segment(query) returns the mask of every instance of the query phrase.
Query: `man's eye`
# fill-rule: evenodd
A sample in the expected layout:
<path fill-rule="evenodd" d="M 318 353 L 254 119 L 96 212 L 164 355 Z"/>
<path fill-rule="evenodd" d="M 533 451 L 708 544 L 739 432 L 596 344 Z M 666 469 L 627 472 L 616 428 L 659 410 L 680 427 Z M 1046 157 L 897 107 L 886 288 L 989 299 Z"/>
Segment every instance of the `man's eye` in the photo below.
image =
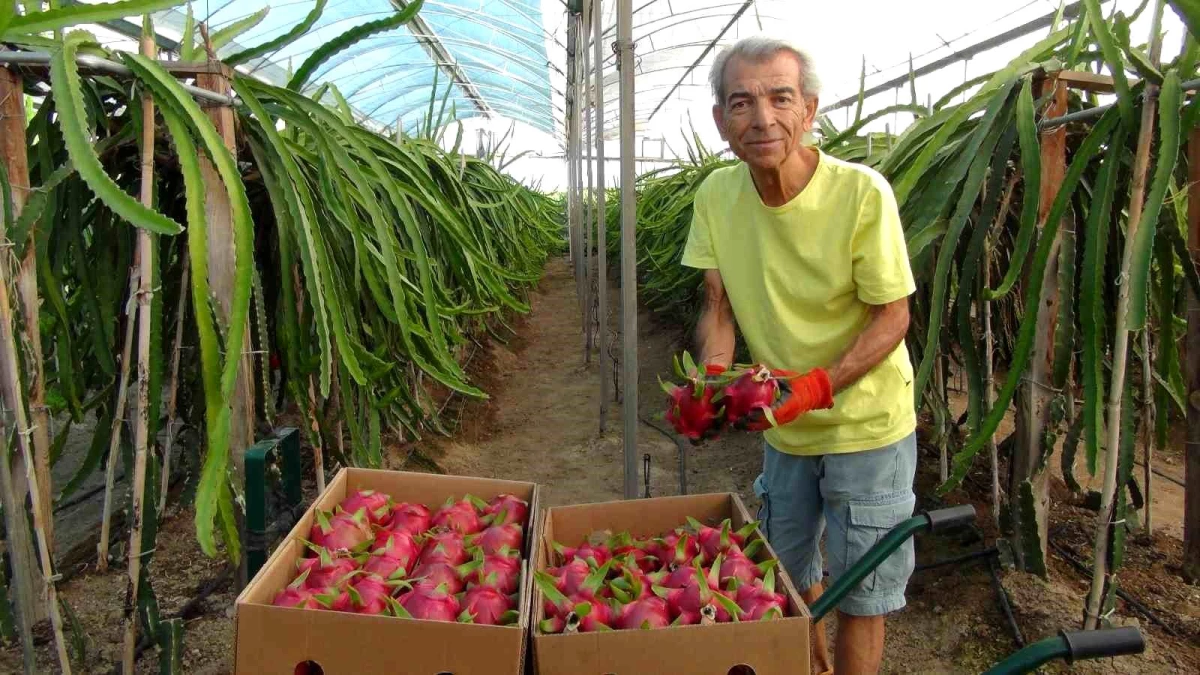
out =
<path fill-rule="evenodd" d="M 732 104 L 731 108 L 734 110 L 738 110 L 742 109 L 746 107 L 746 101 L 737 101 Z"/>

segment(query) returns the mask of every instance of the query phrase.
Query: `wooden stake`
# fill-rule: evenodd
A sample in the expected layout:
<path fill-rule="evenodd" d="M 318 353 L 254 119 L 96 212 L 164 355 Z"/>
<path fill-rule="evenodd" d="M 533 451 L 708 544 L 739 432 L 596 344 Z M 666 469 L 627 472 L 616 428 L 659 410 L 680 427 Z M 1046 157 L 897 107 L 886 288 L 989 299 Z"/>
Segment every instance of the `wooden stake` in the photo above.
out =
<path fill-rule="evenodd" d="M 991 410 L 994 404 L 994 382 L 993 339 L 991 317 L 991 303 L 985 299 L 981 301 L 984 339 L 983 363 L 984 367 L 984 410 Z M 994 524 L 999 528 L 1001 511 L 1000 492 L 1000 481 L 998 461 L 998 448 L 993 433 L 985 444 L 989 453 L 992 483 L 992 508 Z M 990 257 L 991 249 L 990 236 L 985 239 L 983 261 L 983 288 L 991 288 L 991 264 Z M 999 216 L 1003 217 L 1006 209 L 1001 209 Z"/>
<path fill-rule="evenodd" d="M 14 462 L 10 464 L 6 447 L 0 455 L 0 490 L 2 494 L 7 536 L 7 544 L 12 570 L 13 605 L 16 612 L 19 633 L 27 661 L 27 671 L 33 669 L 32 625 L 44 617 L 43 587 L 35 582 L 38 556 L 25 516 L 25 499 L 29 491 L 24 476 L 23 455 L 18 454 Z M 0 158 L 7 173 L 10 193 L 15 209 L 14 216 L 20 213 L 27 199 L 29 189 L 27 155 L 25 136 L 25 115 L 22 79 L 14 72 L 0 67 Z M 0 216 L 0 233 L 4 228 L 4 220 Z"/>
<path fill-rule="evenodd" d="M 154 264 L 151 235 L 144 229 L 137 229 L 137 244 L 143 267 L 137 295 L 138 319 L 138 361 L 137 414 L 134 429 L 134 457 L 130 537 L 128 561 L 128 581 L 124 617 L 125 621 L 123 671 L 125 675 L 133 675 L 135 667 L 137 636 L 139 619 L 138 603 L 140 579 L 142 568 L 142 542 L 146 470 L 149 436 L 151 332 L 152 271 Z M 152 95 L 145 90 L 142 95 L 141 183 L 140 200 L 147 207 L 153 207 L 154 181 L 155 111 Z M 141 40 L 141 53 L 152 60 L 157 56 L 154 36 L 144 28 Z"/>
<path fill-rule="evenodd" d="M 1187 319 L 1185 375 L 1187 390 L 1187 431 L 1185 448 L 1185 486 L 1183 577 L 1191 583 L 1200 583 L 1200 298 L 1190 285 L 1185 284 L 1187 291 Z M 1189 131 L 1188 148 L 1188 245 L 1192 263 L 1200 266 L 1200 128 Z"/>
<path fill-rule="evenodd" d="M 1100 628 L 1102 603 L 1106 586 L 1115 581 L 1108 563 L 1120 449 L 1121 416 L 1129 341 L 1129 284 L 1118 284 L 1112 373 L 1107 408 L 1105 453 L 1101 502 L 1097 517 L 1093 555 L 1093 576 L 1085 610 L 1084 628 L 1090 630 Z M 1145 196 L 1145 189 L 1156 114 L 1158 87 L 1147 81 L 1135 156 L 1120 279 L 1128 279 L 1137 231 L 1140 226 Z M 1161 44 L 1160 33 L 1163 0 L 1155 0 L 1150 47 L 1150 59 L 1156 63 Z"/>
<path fill-rule="evenodd" d="M 1016 535 L 1013 540 L 1018 569 L 1045 575 L 1045 566 L 1048 526 L 1045 510 L 1048 499 L 1048 483 L 1046 473 L 1040 469 L 1045 428 L 1050 417 L 1049 409 L 1053 399 L 1052 379 L 1054 343 L 1058 314 L 1058 265 L 1062 227 L 1051 246 L 1043 283 L 1042 302 L 1035 308 L 1026 308 L 1037 312 L 1034 348 L 1026 378 L 1027 382 L 1017 402 L 1016 427 L 1016 446 L 1012 454 L 1008 494 Z M 1040 134 L 1041 182 L 1037 187 L 1039 232 L 1046 226 L 1050 208 L 1058 193 L 1066 170 L 1066 129 L 1060 127 Z M 1052 75 L 1042 82 L 1038 96 L 1052 95 L 1044 115 L 1051 118 L 1066 113 L 1067 107 L 1067 88 Z M 1033 523 L 1024 522 L 1030 515 L 1020 508 L 1022 484 L 1030 482 L 1033 499 Z M 1031 531 L 1035 527 L 1037 535 L 1037 550 L 1027 550 L 1028 538 L 1020 535 Z M 1034 186 L 1026 184 L 1026 198 L 1032 198 Z"/>
<path fill-rule="evenodd" d="M 120 365 L 117 396 L 110 433 L 109 451 L 106 463 L 106 474 L 100 538 L 98 544 L 98 557 L 97 568 L 100 573 L 108 570 L 112 505 L 115 486 L 115 473 L 121 434 L 126 411 L 128 385 L 134 328 L 136 322 L 135 303 L 136 294 L 139 287 L 140 269 L 139 252 L 135 252 L 134 265 L 130 267 L 129 286 L 129 296 L 126 306 L 126 321 Z"/>
<path fill-rule="evenodd" d="M 158 507 L 157 512 L 161 520 L 165 511 L 169 484 L 171 455 L 173 448 L 173 427 L 176 415 L 178 379 L 183 330 L 186 318 L 185 309 L 189 292 L 190 257 L 185 247 L 183 258 L 183 269 L 181 274 L 180 291 L 176 314 L 176 325 L 171 368 L 171 377 L 168 388 L 166 436 L 163 453 Z"/>
<path fill-rule="evenodd" d="M 1156 411 L 1154 397 L 1150 333 L 1148 325 L 1142 332 L 1142 374 L 1143 396 L 1142 434 L 1144 454 L 1144 526 L 1146 536 L 1151 536 L 1153 531 L 1151 492 L 1152 484 L 1151 480 L 1155 437 L 1155 425 Z M 1167 317 L 1163 320 L 1172 320 L 1174 317 Z"/>
<path fill-rule="evenodd" d="M 0 373 L 4 404 L 16 418 L 15 442 L 20 450 L 27 486 L 34 506 L 32 510 L 34 531 L 44 582 L 44 593 L 55 639 L 61 672 L 70 675 L 71 668 L 62 631 L 62 620 L 58 605 L 52 560 L 46 527 L 46 511 L 38 507 L 42 499 L 31 443 L 32 431 L 26 413 L 18 356 L 18 351 L 13 329 L 13 315 L 8 289 L 10 271 L 6 254 L 0 262 Z M 0 98 L 8 99 L 9 103 L 0 110 L 0 117 L 9 118 L 8 107 L 14 103 L 22 108 L 18 120 L 24 119 L 22 91 L 20 87 L 14 89 L 1 85 Z M 17 502 L 5 510 L 15 520 L 23 520 L 24 511 L 23 502 Z M 25 147 L 23 142 L 17 152 L 10 146 L 5 145 L 6 170 L 16 154 L 25 155 Z M 1 69 L 4 85 L 19 83 L 7 70 Z M 7 437 L 3 430 L 5 423 L 4 416 L 0 414 L 0 437 Z M 32 612 L 22 614 L 22 622 L 31 621 Z M 15 497 L 15 490 L 10 489 L 9 497 Z M 8 462 L 6 452 L 0 462 Z M 32 585 L 26 591 L 31 598 Z M 11 489 L 12 479 L 6 481 Z M 33 645 L 31 639 L 24 644 Z M 23 525 L 18 525 L 17 530 L 23 529 Z"/>

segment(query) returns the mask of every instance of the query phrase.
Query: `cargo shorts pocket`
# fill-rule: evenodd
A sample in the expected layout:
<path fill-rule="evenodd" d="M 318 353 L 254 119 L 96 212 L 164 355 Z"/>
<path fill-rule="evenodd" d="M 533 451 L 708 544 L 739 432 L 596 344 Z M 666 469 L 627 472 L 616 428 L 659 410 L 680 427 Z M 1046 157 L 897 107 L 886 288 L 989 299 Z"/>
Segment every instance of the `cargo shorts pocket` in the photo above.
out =
<path fill-rule="evenodd" d="M 764 537 L 769 541 L 771 536 L 770 531 L 770 496 L 766 487 L 765 474 L 760 473 L 756 478 L 753 484 L 753 489 L 756 496 L 760 499 L 761 503 L 758 512 L 757 518 L 760 522 L 760 526 Z"/>
<path fill-rule="evenodd" d="M 849 511 L 846 537 L 847 545 L 847 563 L 852 566 L 864 556 L 866 552 L 886 535 L 888 531 L 911 516 L 915 505 L 915 497 L 909 490 L 895 494 L 869 500 L 852 500 L 848 503 Z M 869 592 L 889 590 L 905 586 L 915 565 L 915 556 L 913 544 L 910 538 L 866 576 L 861 583 L 862 590 Z"/>

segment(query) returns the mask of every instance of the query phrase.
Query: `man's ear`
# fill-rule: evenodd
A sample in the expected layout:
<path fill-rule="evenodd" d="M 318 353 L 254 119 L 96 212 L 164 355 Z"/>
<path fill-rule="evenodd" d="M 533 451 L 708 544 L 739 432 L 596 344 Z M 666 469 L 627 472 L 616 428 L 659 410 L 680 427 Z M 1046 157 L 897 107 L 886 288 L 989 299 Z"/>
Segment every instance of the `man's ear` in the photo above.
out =
<path fill-rule="evenodd" d="M 804 98 L 805 104 L 805 116 L 803 120 L 804 128 L 806 132 L 811 130 L 814 126 L 816 117 L 819 109 L 819 98 L 815 96 Z"/>
<path fill-rule="evenodd" d="M 721 140 L 728 142 L 729 139 L 726 136 L 725 131 L 724 110 L 722 105 L 713 105 L 712 109 L 712 113 L 715 124 L 720 134 Z"/>

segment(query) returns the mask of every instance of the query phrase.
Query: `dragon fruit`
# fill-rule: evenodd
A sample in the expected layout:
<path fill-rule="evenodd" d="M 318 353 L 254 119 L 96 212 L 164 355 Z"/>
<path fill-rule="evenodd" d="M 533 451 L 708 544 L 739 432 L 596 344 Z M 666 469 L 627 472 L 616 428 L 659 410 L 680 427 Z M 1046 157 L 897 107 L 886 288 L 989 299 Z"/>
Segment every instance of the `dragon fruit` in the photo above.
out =
<path fill-rule="evenodd" d="M 749 523 L 737 531 L 733 533 L 731 520 L 727 518 L 721 524 L 720 528 L 709 527 L 689 516 L 688 521 L 689 527 L 695 535 L 706 560 L 714 560 L 718 553 L 724 553 L 734 546 L 742 546 L 747 538 L 759 524 L 757 521 Z"/>
<path fill-rule="evenodd" d="M 310 541 L 317 546 L 327 549 L 334 553 L 344 552 L 357 553 L 369 546 L 374 536 L 368 524 L 365 507 L 352 514 L 342 511 L 332 513 L 316 510 L 316 522 L 310 531 Z"/>
<path fill-rule="evenodd" d="M 611 566 L 611 561 L 603 566 L 592 571 L 576 591 L 568 595 L 559 589 L 557 580 L 549 574 L 539 571 L 534 574 L 534 582 L 542 592 L 545 597 L 544 611 L 548 615 L 564 615 L 575 610 L 577 605 L 602 598 L 608 592 L 604 582 Z"/>
<path fill-rule="evenodd" d="M 593 532 L 582 545 L 576 548 L 562 546 L 556 542 L 552 544 L 554 549 L 562 558 L 566 562 L 575 559 L 582 560 L 594 566 L 603 565 L 611 559 L 612 555 L 611 549 L 609 544 L 610 538 L 609 534 L 605 532 Z"/>
<path fill-rule="evenodd" d="M 673 566 L 690 566 L 701 554 L 699 542 L 691 533 L 676 531 L 667 534 L 647 544 L 647 550 L 669 568 Z"/>
<path fill-rule="evenodd" d="M 323 607 L 320 602 L 315 596 L 316 591 L 306 585 L 308 571 L 304 571 L 290 584 L 276 595 L 272 604 L 277 606 L 310 609 L 319 609 Z"/>
<path fill-rule="evenodd" d="M 328 549 L 306 542 L 311 551 L 316 552 L 316 557 L 303 558 L 296 562 L 300 575 L 307 578 L 306 586 L 313 589 L 320 589 L 331 586 L 344 579 L 358 568 L 358 563 L 352 558 L 342 555 L 334 555 Z"/>
<path fill-rule="evenodd" d="M 438 561 L 420 564 L 409 576 L 409 580 L 418 585 L 446 586 L 451 594 L 458 594 L 465 588 L 466 580 L 483 564 L 479 559 L 456 567 L 446 562 Z"/>
<path fill-rule="evenodd" d="M 762 580 L 755 579 L 752 583 L 738 585 L 735 581 L 735 601 L 742 611 L 742 619 L 750 621 L 765 620 L 780 618 L 786 615 L 787 602 L 785 596 L 775 592 L 775 574 L 773 569 L 766 572 Z"/>
<path fill-rule="evenodd" d="M 469 617 L 469 622 L 488 625 L 508 625 L 516 622 L 518 615 L 513 598 L 492 586 L 476 586 L 467 590 L 464 595 L 461 604 L 463 613 Z"/>
<path fill-rule="evenodd" d="M 663 388 L 667 392 L 669 400 L 666 419 L 687 438 L 693 441 L 699 441 L 720 424 L 723 408 L 719 408 L 714 400 L 715 392 L 712 388 L 704 387 L 697 396 L 695 386 L 682 386 L 664 383 Z"/>
<path fill-rule="evenodd" d="M 460 500 L 449 499 L 433 516 L 431 525 L 435 528 L 443 528 L 456 531 L 464 535 L 475 534 L 483 529 L 483 523 L 479 512 L 486 507 L 485 503 L 473 496 L 468 495 Z"/>
<path fill-rule="evenodd" d="M 387 581 L 391 581 L 407 578 L 407 569 L 400 560 L 381 555 L 374 555 L 369 557 L 360 570 L 366 574 L 375 576 Z"/>
<path fill-rule="evenodd" d="M 344 512 L 353 514 L 365 509 L 367 518 L 371 524 L 380 524 L 387 521 L 390 517 L 391 509 L 390 497 L 383 493 L 372 490 L 358 490 L 340 502 L 339 506 Z"/>
<path fill-rule="evenodd" d="M 689 569 L 692 573 L 688 582 L 677 588 L 655 588 L 655 593 L 667 601 L 672 617 L 684 615 L 688 617 L 702 617 L 705 607 L 712 606 L 717 621 L 727 622 L 734 616 L 741 615 L 741 609 L 733 600 L 718 591 L 715 570 L 710 570 L 709 574 L 705 575 L 698 563 Z"/>
<path fill-rule="evenodd" d="M 724 556 L 723 560 L 719 565 L 719 582 L 724 585 L 731 579 L 736 579 L 743 584 L 748 584 L 757 579 L 762 579 L 766 572 L 778 564 L 777 560 L 772 559 L 756 564 L 750 557 L 762 546 L 762 540 L 756 540 L 743 550 L 733 547 Z"/>
<path fill-rule="evenodd" d="M 485 518 L 490 525 L 524 524 L 528 513 L 528 503 L 511 494 L 501 494 L 489 501 L 483 511 Z"/>
<path fill-rule="evenodd" d="M 751 411 L 771 408 L 775 403 L 779 394 L 779 385 L 766 367 L 758 366 L 743 373 L 722 389 L 723 395 L 721 401 L 725 410 L 725 416 L 728 421 L 735 424 L 744 420 Z"/>
<path fill-rule="evenodd" d="M 361 614 L 378 615 L 388 613 L 394 613 L 394 605 L 395 601 L 392 596 L 395 585 L 386 582 L 375 576 L 361 576 L 346 588 L 353 606 L 353 612 Z"/>
<path fill-rule="evenodd" d="M 521 560 L 519 556 L 505 554 L 502 552 L 498 554 L 485 556 L 482 560 L 482 564 L 468 579 L 468 586 L 486 585 L 495 587 L 508 595 L 516 592 L 519 582 Z"/>
<path fill-rule="evenodd" d="M 622 629 L 650 629 L 667 627 L 671 622 L 670 612 L 667 602 L 655 595 L 624 605 L 616 622 L 616 627 Z"/>
<path fill-rule="evenodd" d="M 421 552 L 421 546 L 413 536 L 407 532 L 382 529 L 377 529 L 374 546 L 371 552 L 371 556 L 382 556 L 397 560 L 405 570 L 411 569 Z"/>
<path fill-rule="evenodd" d="M 432 517 L 428 508 L 422 504 L 404 503 L 393 504 L 390 518 L 385 525 L 390 530 L 407 532 L 415 537 L 423 534 L 431 528 L 432 522 Z"/>
<path fill-rule="evenodd" d="M 418 558 L 418 563 L 445 562 L 455 565 L 465 563 L 471 556 L 467 548 L 463 535 L 456 531 L 441 531 L 429 534 L 424 539 L 424 547 Z"/>
<path fill-rule="evenodd" d="M 409 591 L 402 594 L 395 609 L 396 615 L 405 618 L 452 622 L 456 621 L 460 613 L 460 605 L 458 600 L 445 585 L 418 584 Z"/>
<path fill-rule="evenodd" d="M 468 540 L 469 546 L 479 546 L 485 554 L 494 554 L 505 548 L 520 551 L 523 541 L 523 533 L 521 525 L 515 524 L 495 525 L 488 527 L 478 534 L 471 536 Z"/>
<path fill-rule="evenodd" d="M 551 568 L 547 571 L 555 580 L 555 586 L 561 592 L 567 595 L 573 595 L 578 592 L 592 570 L 588 563 L 580 559 L 573 559 L 558 568 Z"/>

